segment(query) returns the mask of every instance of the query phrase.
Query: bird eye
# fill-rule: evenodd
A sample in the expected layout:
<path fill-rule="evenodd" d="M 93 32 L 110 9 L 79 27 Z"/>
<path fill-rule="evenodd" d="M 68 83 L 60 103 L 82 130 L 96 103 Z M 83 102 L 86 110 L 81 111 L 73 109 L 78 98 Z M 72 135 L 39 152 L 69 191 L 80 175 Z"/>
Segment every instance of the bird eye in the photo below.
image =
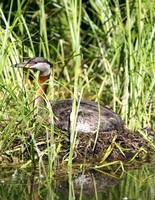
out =
<path fill-rule="evenodd" d="M 38 63 L 34 61 L 31 61 L 30 64 L 33 65 Z"/>

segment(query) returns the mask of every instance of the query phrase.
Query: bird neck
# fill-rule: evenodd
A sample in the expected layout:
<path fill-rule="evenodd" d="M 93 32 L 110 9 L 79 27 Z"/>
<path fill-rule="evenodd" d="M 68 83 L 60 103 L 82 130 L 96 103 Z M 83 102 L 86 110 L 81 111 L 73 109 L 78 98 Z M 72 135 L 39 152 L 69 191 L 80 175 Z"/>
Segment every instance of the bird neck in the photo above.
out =
<path fill-rule="evenodd" d="M 50 75 L 51 74 L 49 74 L 45 76 L 41 76 L 40 74 L 39 78 L 38 83 L 39 81 L 39 87 L 36 92 L 35 106 L 44 106 L 45 102 L 44 99 L 44 95 L 45 95 L 47 94 L 48 82 Z"/>

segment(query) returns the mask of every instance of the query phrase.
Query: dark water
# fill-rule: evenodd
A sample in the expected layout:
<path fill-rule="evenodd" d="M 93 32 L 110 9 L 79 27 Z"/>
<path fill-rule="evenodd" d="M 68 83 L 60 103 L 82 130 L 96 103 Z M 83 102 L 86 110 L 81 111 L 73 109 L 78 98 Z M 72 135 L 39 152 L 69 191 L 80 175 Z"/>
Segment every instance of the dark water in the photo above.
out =
<path fill-rule="evenodd" d="M 150 164 L 144 164 L 138 167 L 138 169 L 129 169 L 125 172 L 121 178 L 115 178 L 91 171 L 84 172 L 73 177 L 72 181 L 68 185 L 68 177 L 63 175 L 55 177 L 49 180 L 32 169 L 26 170 L 17 169 L 8 167 L 7 166 L 0 169 L 0 200 L 26 200 L 31 199 L 35 200 L 54 199 L 59 200 L 57 199 L 65 200 L 72 199 L 95 200 L 95 199 L 100 200 L 155 200 L 155 163 L 153 162 Z"/>

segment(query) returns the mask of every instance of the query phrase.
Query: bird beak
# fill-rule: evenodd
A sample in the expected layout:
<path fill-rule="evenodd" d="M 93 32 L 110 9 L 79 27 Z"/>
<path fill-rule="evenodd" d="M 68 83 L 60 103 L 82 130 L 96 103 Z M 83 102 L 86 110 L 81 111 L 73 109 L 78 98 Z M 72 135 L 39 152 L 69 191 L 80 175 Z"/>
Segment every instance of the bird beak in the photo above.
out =
<path fill-rule="evenodd" d="M 19 68 L 30 68 L 30 65 L 26 63 L 18 63 L 20 64 L 16 63 L 15 65 L 12 65 L 12 67 Z"/>

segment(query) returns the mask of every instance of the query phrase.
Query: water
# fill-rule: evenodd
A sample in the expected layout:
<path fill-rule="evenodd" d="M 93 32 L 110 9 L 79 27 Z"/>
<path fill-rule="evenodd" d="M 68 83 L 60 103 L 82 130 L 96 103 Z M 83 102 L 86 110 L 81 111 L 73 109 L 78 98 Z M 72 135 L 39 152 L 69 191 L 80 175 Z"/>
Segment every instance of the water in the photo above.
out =
<path fill-rule="evenodd" d="M 31 169 L 19 170 L 15 168 L 9 167 L 5 167 L 1 168 L 0 173 L 0 200 L 30 200 L 28 199 L 37 200 L 53 199 L 68 200 L 69 198 L 69 187 L 70 189 L 70 199 L 73 199 L 94 200 L 155 200 L 155 172 L 154 161 L 150 164 L 144 164 L 136 169 L 129 169 L 125 171 L 122 177 L 118 179 L 103 175 L 103 174 L 90 171 L 74 176 L 72 182 L 68 185 L 68 177 L 63 175 L 55 176 L 52 180 L 48 180 L 37 172 Z"/>

